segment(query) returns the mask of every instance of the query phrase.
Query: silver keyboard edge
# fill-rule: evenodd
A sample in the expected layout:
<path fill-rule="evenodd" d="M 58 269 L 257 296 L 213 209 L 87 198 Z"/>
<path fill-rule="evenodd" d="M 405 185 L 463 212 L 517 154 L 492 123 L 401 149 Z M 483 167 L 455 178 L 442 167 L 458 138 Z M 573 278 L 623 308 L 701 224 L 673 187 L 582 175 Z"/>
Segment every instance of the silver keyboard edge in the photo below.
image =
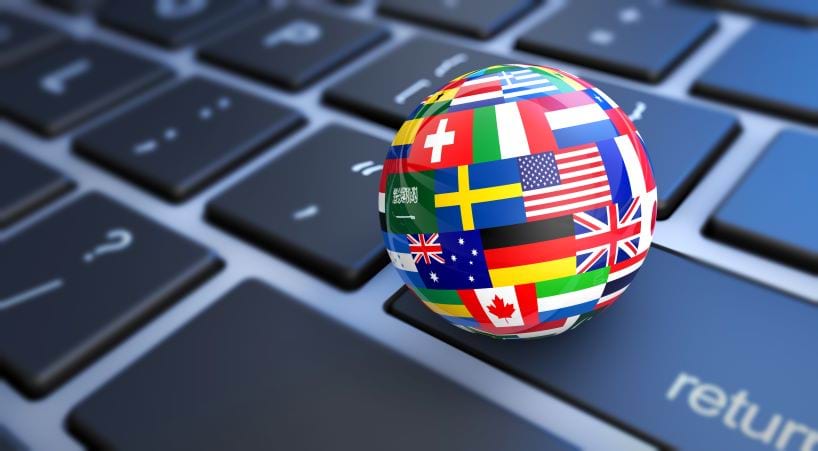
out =
<path fill-rule="evenodd" d="M 583 449 L 652 449 L 652 446 L 582 410 L 470 356 L 387 314 L 382 305 L 401 284 L 393 270 L 385 268 L 359 291 L 343 292 L 290 265 L 287 261 L 252 246 L 201 220 L 207 201 L 279 155 L 322 126 L 333 121 L 390 141 L 393 130 L 321 104 L 321 91 L 421 31 L 461 45 L 538 63 L 557 65 L 575 73 L 613 81 L 635 89 L 677 99 L 684 99 L 734 114 L 741 121 L 742 133 L 671 217 L 657 225 L 655 242 L 694 256 L 703 261 L 818 303 L 818 278 L 705 238 L 700 232 L 705 221 L 777 132 L 786 127 L 816 131 L 808 126 L 690 96 L 687 89 L 698 74 L 752 24 L 754 18 L 721 12 L 719 29 L 660 85 L 648 86 L 570 64 L 512 50 L 515 37 L 563 6 L 566 0 L 553 0 L 486 43 L 378 17 L 391 29 L 393 38 L 302 92 L 291 94 L 216 67 L 197 62 L 191 49 L 168 51 L 98 25 L 88 17 L 70 17 L 42 6 L 19 0 L 9 0 L 9 8 L 52 24 L 82 38 L 101 38 L 111 45 L 170 64 L 181 78 L 198 73 L 299 109 L 310 119 L 309 124 L 181 205 L 170 205 L 111 173 L 71 153 L 70 139 L 125 108 L 127 104 L 108 112 L 53 140 L 42 139 L 10 122 L 0 119 L 0 136 L 25 153 L 60 170 L 78 182 L 78 189 L 0 233 L 0 241 L 90 190 L 100 190 L 168 226 L 214 249 L 227 263 L 224 270 L 44 398 L 33 402 L 23 397 L 4 381 L 0 381 L 0 422 L 33 450 L 71 450 L 83 448 L 64 428 L 64 420 L 72 407 L 197 315 L 243 279 L 251 277 L 262 279 L 315 309 L 342 322 Z M 372 0 L 355 7 L 325 7 L 369 21 L 375 16 Z"/>

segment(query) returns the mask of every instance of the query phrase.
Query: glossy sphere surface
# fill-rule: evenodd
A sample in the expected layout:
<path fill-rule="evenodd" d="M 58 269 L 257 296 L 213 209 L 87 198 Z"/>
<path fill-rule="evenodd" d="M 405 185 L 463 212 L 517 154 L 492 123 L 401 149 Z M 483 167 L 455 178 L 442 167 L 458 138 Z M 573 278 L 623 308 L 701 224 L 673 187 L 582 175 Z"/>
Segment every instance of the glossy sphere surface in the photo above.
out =
<path fill-rule="evenodd" d="M 631 282 L 647 254 L 652 239 L 657 207 L 656 187 L 644 144 L 633 123 L 611 98 L 587 82 L 560 70 L 541 66 L 499 65 L 461 75 L 424 100 L 398 130 L 385 161 L 378 197 L 384 238 L 392 263 L 407 285 L 426 306 L 459 328 L 500 338 L 528 338 L 553 335 L 575 328 L 615 302 Z"/>

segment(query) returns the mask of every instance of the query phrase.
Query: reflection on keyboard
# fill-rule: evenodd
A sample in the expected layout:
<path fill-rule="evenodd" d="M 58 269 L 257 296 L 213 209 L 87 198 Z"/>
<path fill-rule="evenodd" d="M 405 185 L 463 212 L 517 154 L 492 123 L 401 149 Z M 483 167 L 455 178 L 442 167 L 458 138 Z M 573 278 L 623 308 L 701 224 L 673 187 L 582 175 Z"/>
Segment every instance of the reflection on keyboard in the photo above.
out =
<path fill-rule="evenodd" d="M 810 350 L 816 339 L 816 306 L 794 295 L 818 302 L 818 185 L 813 174 L 818 166 L 818 6 L 800 0 L 511 0 L 303 0 L 283 9 L 260 0 L 43 0 L 40 5 L 14 1 L 0 11 L 0 133 L 0 197 L 0 420 L 18 416 L 3 405 L 49 406 L 68 391 L 83 394 L 35 428 L 0 427 L 0 448 L 79 446 L 126 449 L 314 449 L 334 446 L 344 449 L 572 449 L 576 446 L 510 411 L 518 399 L 493 402 L 406 358 L 417 351 L 353 331 L 301 306 L 300 291 L 329 293 L 326 305 L 375 296 L 378 331 L 406 328 L 418 346 L 424 339 L 475 364 L 482 362 L 594 416 L 633 444 L 688 449 L 818 450 L 818 368 Z M 391 301 L 372 288 L 386 261 L 374 203 L 388 136 L 429 92 L 461 73 L 491 64 L 519 62 L 574 66 L 627 110 L 648 144 L 660 194 L 658 248 L 620 304 L 580 332 L 538 342 L 500 343 L 447 326 L 395 283 Z M 131 358 L 108 363 L 110 377 L 75 390 L 73 383 L 121 348 L 124 341 L 160 322 L 159 316 L 227 277 L 233 290 L 208 295 L 214 304 L 200 315 L 184 310 L 168 334 Z M 734 267 L 739 274 L 761 281 L 761 286 L 707 266 Z M 797 282 L 793 286 L 764 273 L 766 268 Z M 662 228 L 689 238 L 664 241 Z M 67 423 L 71 436 L 63 436 L 56 418 Z M 272 269 L 256 268 L 257 252 Z"/>

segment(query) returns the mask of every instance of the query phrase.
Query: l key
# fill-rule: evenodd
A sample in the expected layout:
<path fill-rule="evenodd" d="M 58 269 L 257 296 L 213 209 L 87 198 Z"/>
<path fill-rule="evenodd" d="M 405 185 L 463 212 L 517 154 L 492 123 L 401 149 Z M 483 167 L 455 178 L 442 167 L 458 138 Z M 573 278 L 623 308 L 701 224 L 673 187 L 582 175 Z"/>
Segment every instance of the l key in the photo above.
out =
<path fill-rule="evenodd" d="M 103 352 L 128 332 L 199 283 L 218 268 L 218 259 L 213 253 L 98 194 L 90 193 L 3 243 L 0 262 L 4 277 L 0 277 L 0 372 L 32 397 L 43 395 L 95 356 Z"/>
<path fill-rule="evenodd" d="M 136 56 L 93 43 L 75 43 L 0 73 L 0 108 L 13 118 L 46 135 L 53 135 L 100 111 L 140 91 L 170 75 L 166 68 Z"/>
<path fill-rule="evenodd" d="M 194 77 L 182 83 L 80 137 L 76 144 L 78 152 L 114 170 L 173 201 L 183 200 L 215 178 L 298 125 L 302 119 L 298 114 L 287 108 L 218 83 Z"/>

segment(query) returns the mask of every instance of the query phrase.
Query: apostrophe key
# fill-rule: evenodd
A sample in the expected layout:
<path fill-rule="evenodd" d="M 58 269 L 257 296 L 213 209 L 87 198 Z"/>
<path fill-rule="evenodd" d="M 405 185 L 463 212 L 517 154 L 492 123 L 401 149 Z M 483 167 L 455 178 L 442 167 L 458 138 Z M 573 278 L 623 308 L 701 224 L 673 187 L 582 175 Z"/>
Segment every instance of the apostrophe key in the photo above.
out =
<path fill-rule="evenodd" d="M 172 201 L 184 200 L 225 172 L 298 126 L 303 120 L 299 114 L 288 108 L 219 83 L 199 78 L 192 78 L 173 87 L 79 137 L 75 146 L 79 153 L 115 171 Z"/>
<path fill-rule="evenodd" d="M 432 91 L 442 86 L 458 75 L 498 63 L 498 57 L 504 62 L 514 62 L 500 57 L 427 38 L 415 38 L 383 56 L 331 87 L 326 94 L 328 101 L 395 128 L 399 127 L 416 106 Z"/>
<path fill-rule="evenodd" d="M 219 259 L 210 251 L 99 194 L 88 194 L 9 239 L 0 253 L 0 268 L 4 269 L 0 282 L 0 373 L 29 396 L 38 397 L 48 392 L 95 357 L 104 352 L 130 332 L 201 282 L 219 267 Z"/>
<path fill-rule="evenodd" d="M 215 199 L 208 206 L 208 215 L 211 220 L 254 243 L 274 251 L 345 288 L 359 287 L 387 262 L 375 209 L 383 158 L 389 143 L 341 126 L 329 126 L 312 136 Z"/>

